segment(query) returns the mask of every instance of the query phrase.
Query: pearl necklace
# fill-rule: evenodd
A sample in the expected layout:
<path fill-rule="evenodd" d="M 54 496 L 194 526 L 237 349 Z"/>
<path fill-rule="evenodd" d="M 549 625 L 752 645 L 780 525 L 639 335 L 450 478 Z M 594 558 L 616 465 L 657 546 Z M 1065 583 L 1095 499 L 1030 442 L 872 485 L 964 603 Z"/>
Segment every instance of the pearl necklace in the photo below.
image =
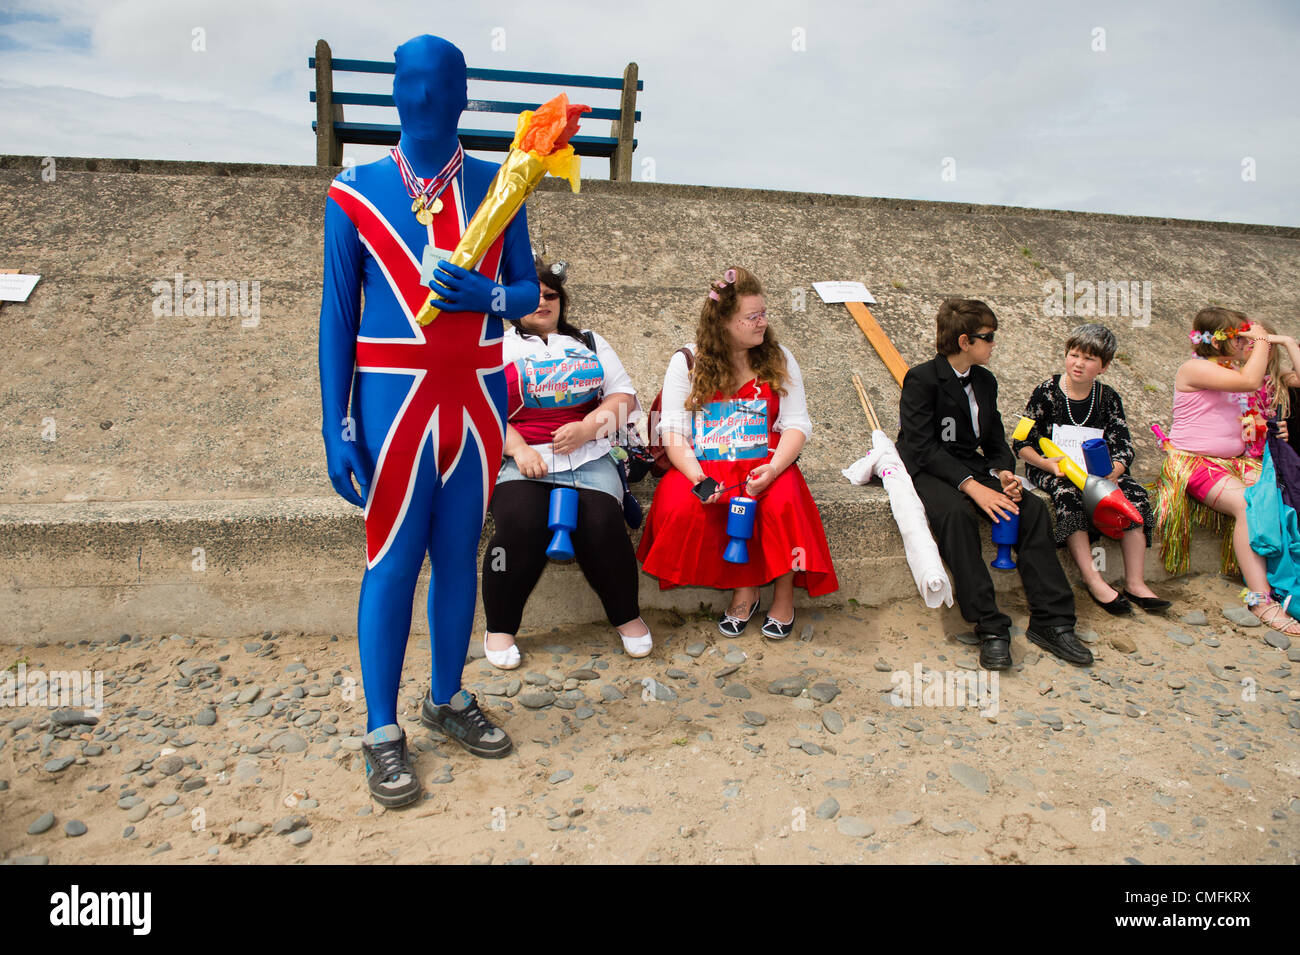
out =
<path fill-rule="evenodd" d="M 1081 421 L 1076 421 L 1073 416 L 1070 406 L 1072 400 L 1063 385 L 1061 388 L 1063 394 L 1066 399 L 1066 410 L 1071 424 L 1077 427 L 1081 426 L 1089 420 L 1095 406 L 1095 402 L 1098 389 L 1098 385 L 1094 380 L 1090 393 L 1090 398 L 1088 410 Z"/>

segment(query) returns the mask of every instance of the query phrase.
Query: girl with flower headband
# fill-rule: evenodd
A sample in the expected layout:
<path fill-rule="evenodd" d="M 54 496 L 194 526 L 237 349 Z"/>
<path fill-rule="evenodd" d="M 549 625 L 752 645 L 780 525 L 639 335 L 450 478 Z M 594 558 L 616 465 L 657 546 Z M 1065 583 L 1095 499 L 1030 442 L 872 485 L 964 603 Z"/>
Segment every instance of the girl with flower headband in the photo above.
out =
<path fill-rule="evenodd" d="M 800 369 L 789 349 L 779 345 L 768 323 L 763 289 L 755 276 L 743 268 L 731 268 L 713 283 L 702 305 L 695 341 L 672 355 L 664 381 L 661 419 L 651 425 L 673 466 L 658 484 L 638 552 L 645 572 L 659 579 L 661 589 L 686 585 L 735 590 L 718 628 L 733 638 L 743 632 L 759 605 L 759 587 L 774 582 L 774 596 L 761 632 L 771 639 L 784 639 L 794 630 L 794 588 L 803 587 L 814 597 L 839 588 L 819 513 L 795 461 L 811 433 Z M 757 499 L 757 517 L 746 563 L 726 563 L 728 501 L 741 496 Z"/>
<path fill-rule="evenodd" d="M 1172 426 L 1168 439 L 1169 452 L 1156 487 L 1155 510 L 1162 537 L 1162 554 L 1167 570 L 1178 575 L 1189 568 L 1190 523 L 1225 531 L 1222 559 L 1224 573 L 1233 573 L 1238 566 L 1248 588 L 1242 592 L 1245 603 L 1263 623 L 1286 634 L 1300 636 L 1300 627 L 1270 595 L 1264 559 L 1250 548 L 1246 514 L 1245 488 L 1258 481 L 1262 462 L 1247 453 L 1258 432 L 1257 410 L 1250 403 L 1263 385 L 1273 343 L 1294 346 L 1294 339 L 1271 334 L 1240 312 L 1220 307 L 1206 307 L 1196 313 L 1190 338 L 1195 354 L 1176 371 Z"/>

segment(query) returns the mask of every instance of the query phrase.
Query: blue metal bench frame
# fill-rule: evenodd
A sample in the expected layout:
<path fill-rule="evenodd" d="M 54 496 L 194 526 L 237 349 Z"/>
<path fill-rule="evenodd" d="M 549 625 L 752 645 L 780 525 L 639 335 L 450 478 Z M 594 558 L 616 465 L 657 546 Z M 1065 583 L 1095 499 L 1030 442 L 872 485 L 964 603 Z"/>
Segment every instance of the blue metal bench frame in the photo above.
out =
<path fill-rule="evenodd" d="M 315 56 L 308 58 L 308 67 L 315 69 L 316 89 L 309 93 L 309 100 L 317 104 L 317 119 L 311 124 L 317 136 L 317 166 L 341 166 L 343 143 L 395 146 L 400 136 L 400 125 L 345 121 L 343 114 L 344 105 L 395 107 L 391 94 L 336 92 L 333 87 L 333 72 L 394 74 L 395 62 L 333 58 L 328 43 L 322 39 L 317 42 Z M 621 90 L 620 108 L 595 108 L 583 116 L 584 120 L 611 120 L 610 136 L 577 135 L 570 141 L 579 155 L 610 159 L 610 180 L 631 180 L 632 153 L 636 146 L 633 129 L 642 116 L 636 108 L 636 93 L 643 88 L 636 63 L 628 63 L 622 78 L 472 68 L 467 71 L 470 80 L 598 89 Z M 467 150 L 508 151 L 514 130 L 459 129 L 460 140 Z M 537 108 L 538 103 L 470 99 L 467 111 L 517 114 L 523 110 Z"/>

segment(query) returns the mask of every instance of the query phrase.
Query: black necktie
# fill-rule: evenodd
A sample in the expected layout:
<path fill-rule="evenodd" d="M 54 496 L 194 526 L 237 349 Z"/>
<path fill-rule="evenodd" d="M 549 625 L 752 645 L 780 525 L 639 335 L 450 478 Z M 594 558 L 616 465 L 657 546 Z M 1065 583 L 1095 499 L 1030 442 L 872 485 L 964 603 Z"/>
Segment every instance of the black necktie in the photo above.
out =
<path fill-rule="evenodd" d="M 964 375 L 954 373 L 959 384 L 964 388 L 970 384 L 970 373 L 969 371 Z"/>

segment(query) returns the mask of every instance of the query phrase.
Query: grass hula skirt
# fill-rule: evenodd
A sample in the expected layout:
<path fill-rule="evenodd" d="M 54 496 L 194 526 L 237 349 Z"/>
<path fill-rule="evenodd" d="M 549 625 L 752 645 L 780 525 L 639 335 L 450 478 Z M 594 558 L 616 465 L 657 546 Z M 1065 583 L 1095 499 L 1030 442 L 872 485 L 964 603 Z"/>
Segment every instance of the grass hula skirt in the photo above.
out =
<path fill-rule="evenodd" d="M 1190 570 L 1190 537 L 1193 524 L 1220 534 L 1222 539 L 1220 558 L 1222 573 L 1232 575 L 1240 573 L 1231 541 L 1235 520 L 1190 497 L 1186 491 L 1188 480 L 1197 467 L 1206 463 L 1218 465 L 1245 484 L 1261 472 L 1261 460 L 1252 458 L 1222 458 L 1196 455 L 1169 448 L 1162 470 L 1154 488 L 1153 506 L 1161 545 L 1161 557 L 1167 571 L 1174 575 L 1184 575 Z"/>

